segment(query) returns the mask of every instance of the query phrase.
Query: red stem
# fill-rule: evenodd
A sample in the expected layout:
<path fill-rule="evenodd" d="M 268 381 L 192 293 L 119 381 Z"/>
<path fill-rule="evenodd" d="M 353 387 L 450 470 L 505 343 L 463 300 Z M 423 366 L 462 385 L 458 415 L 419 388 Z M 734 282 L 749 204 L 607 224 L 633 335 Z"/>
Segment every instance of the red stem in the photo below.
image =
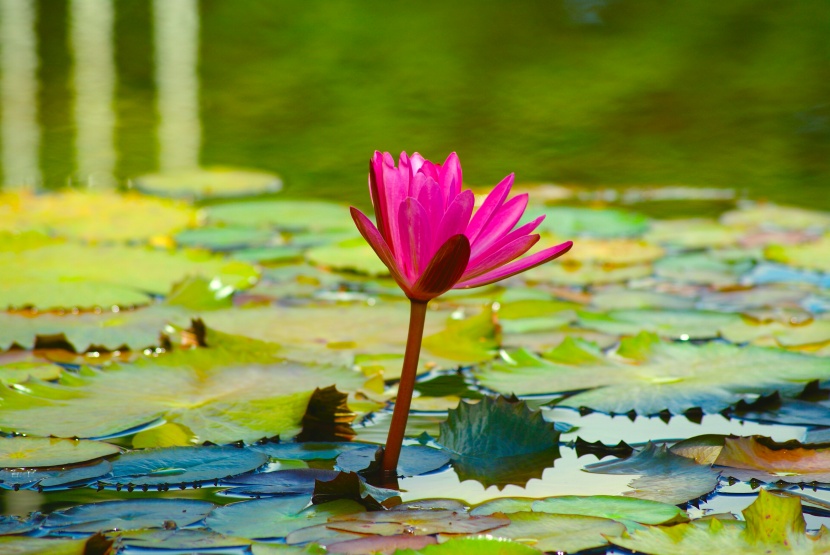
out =
<path fill-rule="evenodd" d="M 382 472 L 389 477 L 397 474 L 397 465 L 399 459 L 414 388 L 425 322 L 428 301 L 411 300 L 411 305 L 409 327 L 401 376 L 392 419 L 382 461 Z"/>

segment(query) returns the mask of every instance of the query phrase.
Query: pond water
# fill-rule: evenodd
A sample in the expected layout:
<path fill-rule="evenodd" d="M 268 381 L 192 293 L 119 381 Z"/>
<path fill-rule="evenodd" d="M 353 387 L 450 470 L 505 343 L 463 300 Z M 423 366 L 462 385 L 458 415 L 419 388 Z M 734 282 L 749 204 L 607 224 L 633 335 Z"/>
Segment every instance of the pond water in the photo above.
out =
<path fill-rule="evenodd" d="M 90 521 L 121 529 L 141 521 L 128 553 L 165 547 L 141 528 L 176 527 L 169 513 L 131 506 L 116 522 L 100 515 L 68 521 L 102 501 L 206 501 L 217 516 L 190 524 L 166 545 L 195 543 L 214 552 L 267 554 L 272 547 L 250 539 L 284 540 L 247 528 L 236 543 L 215 538 L 245 520 L 218 508 L 271 493 L 225 494 L 249 470 L 335 469 L 333 457 L 262 456 L 256 441 L 279 433 L 285 443 L 298 432 L 313 388 L 335 385 L 348 396 L 356 441 L 380 444 L 386 439 L 405 337 L 407 306 L 394 283 L 353 228 L 345 202 L 367 208 L 366 163 L 372 151 L 418 151 L 436 160 L 455 150 L 463 161 L 465 183 L 483 191 L 512 171 L 532 199 L 528 215 L 547 214 L 540 245 L 575 239 L 570 255 L 503 284 L 441 297 L 429 314 L 418 393 L 408 427 L 409 444 L 440 445 L 442 427 L 460 401 L 513 392 L 544 416 L 536 435 L 558 433 L 558 456 L 483 477 L 463 458 L 400 478 L 401 502 L 447 497 L 486 517 L 486 503 L 503 498 L 530 510 L 524 497 L 623 495 L 677 504 L 693 519 L 732 512 L 739 518 L 762 490 L 783 490 L 801 501 L 808 531 L 830 524 L 830 165 L 830 4 L 821 0 L 794 3 L 573 0 L 483 3 L 423 1 L 413 5 L 351 0 L 325 3 L 199 0 L 8 0 L 0 2 L 0 305 L 0 459 L 0 507 L 4 516 L 55 515 L 44 521 L 0 520 L 0 542 L 43 537 L 85 537 Z M 93 454 L 51 459 L 70 447 L 59 438 L 47 447 L 14 447 L 44 437 L 90 439 L 77 445 Z M 50 489 L 34 467 L 87 474 Z M 160 460 L 130 464 L 130 458 L 157 446 Z M 678 455 L 663 447 L 690 438 L 699 443 Z M 307 516 L 279 508 L 279 524 Z M 241 444 L 233 456 L 209 445 Z M 589 552 L 631 553 L 608 545 Z M 139 464 L 119 475 L 117 465 Z M 32 196 L 29 185 L 51 192 Z"/>
<path fill-rule="evenodd" d="M 826 46 L 830 6 L 821 0 L 786 3 L 575 0 L 476 3 L 429 0 L 412 5 L 345 0 L 322 7 L 298 1 L 272 3 L 253 0 L 109 1 L 24 0 L 4 3 L 3 107 L 3 183 L 37 182 L 53 188 L 71 182 L 123 183 L 143 174 L 195 164 L 240 166 L 276 172 L 284 178 L 286 193 L 337 198 L 366 205 L 363 186 L 367 156 L 376 149 L 393 152 L 419 150 L 430 159 L 458 151 L 471 184 L 490 185 L 511 171 L 522 181 L 604 186 L 676 185 L 731 188 L 748 197 L 830 208 L 826 189 L 830 181 L 830 55 Z"/>

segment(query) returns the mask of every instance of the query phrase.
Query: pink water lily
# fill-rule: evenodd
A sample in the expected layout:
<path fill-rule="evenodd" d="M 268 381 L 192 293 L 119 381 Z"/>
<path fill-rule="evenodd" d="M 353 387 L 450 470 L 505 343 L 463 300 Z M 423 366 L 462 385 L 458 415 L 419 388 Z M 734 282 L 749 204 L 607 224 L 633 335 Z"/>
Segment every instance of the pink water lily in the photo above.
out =
<path fill-rule="evenodd" d="M 411 301 L 410 321 L 401 377 L 381 465 L 385 478 L 393 478 L 396 472 L 413 392 L 428 302 L 450 289 L 482 286 L 512 276 L 565 254 L 573 244 L 569 241 L 521 258 L 538 242 L 540 235 L 532 233 L 543 220 L 541 216 L 523 225 L 519 224 L 528 202 L 528 194 L 522 194 L 508 199 L 514 178 L 512 174 L 504 178 L 489 194 L 478 209 L 474 211 L 475 198 L 471 190 L 462 190 L 462 173 L 458 158 L 454 152 L 441 164 L 432 163 L 416 153 L 410 156 L 402 152 L 397 168 L 390 153 L 375 152 L 370 163 L 369 186 L 377 223 L 377 228 L 366 215 L 352 206 L 351 214 L 360 232 L 389 270 L 395 280 Z"/>
<path fill-rule="evenodd" d="M 522 194 L 508 199 L 514 178 L 513 174 L 507 175 L 490 193 L 474 213 L 475 198 L 471 190 L 462 190 L 462 171 L 457 155 L 452 152 L 443 164 L 432 163 L 417 153 L 410 156 L 402 152 L 397 168 L 390 153 L 375 152 L 370 163 L 369 186 L 376 217 L 377 227 L 359 209 L 351 208 L 352 216 L 360 232 L 389 270 L 394 279 L 411 300 L 427 301 L 452 288 L 476 287 L 496 282 L 554 259 L 566 253 L 573 246 L 570 241 L 540 251 L 522 258 L 539 240 L 539 235 L 532 233 L 543 220 L 544 215 L 517 227 L 528 203 L 528 194 Z"/>

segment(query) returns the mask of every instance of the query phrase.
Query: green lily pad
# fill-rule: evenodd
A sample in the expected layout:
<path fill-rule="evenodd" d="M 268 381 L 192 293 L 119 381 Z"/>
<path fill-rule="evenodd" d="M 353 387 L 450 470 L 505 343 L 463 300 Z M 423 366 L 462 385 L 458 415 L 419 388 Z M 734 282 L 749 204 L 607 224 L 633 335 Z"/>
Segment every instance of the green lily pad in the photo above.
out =
<path fill-rule="evenodd" d="M 616 310 L 603 314 L 592 313 L 583 311 L 579 313 L 579 326 L 610 334 L 625 335 L 635 335 L 642 331 L 654 333 L 664 338 L 689 340 L 717 337 L 721 329 L 741 321 L 741 317 L 735 314 L 696 310 L 664 310 L 631 309 L 627 310 Z"/>
<path fill-rule="evenodd" d="M 830 236 L 825 236 L 814 242 L 797 245 L 782 246 L 778 245 L 771 245 L 764 250 L 765 257 L 769 260 L 786 264 L 800 268 L 811 270 L 817 270 L 823 272 L 830 272 Z"/>
<path fill-rule="evenodd" d="M 712 519 L 667 527 L 650 526 L 610 541 L 616 545 L 639 552 L 657 555 L 682 555 L 701 552 L 724 553 L 743 555 L 762 553 L 774 555 L 789 553 L 818 554 L 830 552 L 830 536 L 824 532 L 815 537 L 806 536 L 800 500 L 796 498 L 780 496 L 762 489 L 755 502 L 742 512 L 746 522 Z"/>
<path fill-rule="evenodd" d="M 614 285 L 595 291 L 591 299 L 592 307 L 602 310 L 643 309 L 660 309 L 681 310 L 694 308 L 695 304 L 694 299 L 657 292 L 649 289 L 638 290 L 630 289 L 624 286 Z"/>
<path fill-rule="evenodd" d="M 113 461 L 111 475 L 99 481 L 106 485 L 118 485 L 153 486 L 169 484 L 190 484 L 211 481 L 252 471 L 268 462 L 268 456 L 255 451 L 233 447 L 215 446 L 203 446 L 201 447 L 175 447 L 134 451 L 123 454 Z"/>
<path fill-rule="evenodd" d="M 214 550 L 223 548 L 240 547 L 248 546 L 252 543 L 250 539 L 230 537 L 203 529 L 185 529 L 177 530 L 155 529 L 148 529 L 144 530 L 133 530 L 111 534 L 117 538 L 120 544 L 133 549 L 146 550 L 160 550 L 200 552 L 203 550 Z"/>
<path fill-rule="evenodd" d="M 428 535 L 440 533 L 451 534 L 469 534 L 489 532 L 509 524 L 509 520 L 502 515 L 491 515 L 473 516 L 461 511 L 443 510 L 411 510 L 377 511 L 357 513 L 336 517 L 329 521 L 328 526 L 337 530 L 367 534 L 376 534 L 388 536 L 401 534 Z"/>
<path fill-rule="evenodd" d="M 305 254 L 307 260 L 313 264 L 325 268 L 351 271 L 372 276 L 384 276 L 389 275 L 389 271 L 373 250 L 361 236 L 331 244 L 319 246 L 309 249 Z"/>
<path fill-rule="evenodd" d="M 543 214 L 547 217 L 539 226 L 538 231 L 547 231 L 562 237 L 570 238 L 580 236 L 605 237 L 627 237 L 640 235 L 648 229 L 649 225 L 648 218 L 640 214 L 617 209 L 598 209 L 578 207 L 565 207 L 561 206 L 545 207 L 540 212 L 534 205 L 533 209 L 529 209 L 525 218 L 526 222 Z"/>
<path fill-rule="evenodd" d="M 202 520 L 215 508 L 214 504 L 205 501 L 185 499 L 136 499 L 108 501 L 77 506 L 51 513 L 47 518 L 43 526 L 53 532 L 95 533 L 100 531 L 149 528 L 166 528 L 170 521 L 180 528 Z"/>
<path fill-rule="evenodd" d="M 235 290 L 232 286 L 223 285 L 218 279 L 209 280 L 201 276 L 187 277 L 179 282 L 174 284 L 165 301 L 168 306 L 177 306 L 189 310 L 214 310 L 222 308 L 228 308 L 232 306 L 232 296 Z"/>
<path fill-rule="evenodd" d="M 643 237 L 650 242 L 688 249 L 711 248 L 717 248 L 736 245 L 741 235 L 741 231 L 721 225 L 714 221 L 702 219 L 683 219 L 679 220 L 653 221 L 650 229 Z"/>
<path fill-rule="evenodd" d="M 517 512 L 509 514 L 510 524 L 492 531 L 488 533 L 495 538 L 502 538 L 527 542 L 540 551 L 549 552 L 566 552 L 571 553 L 603 546 L 608 544 L 607 538 L 621 535 L 626 530 L 622 524 L 606 518 L 568 514 L 550 514 L 534 512 Z"/>
<path fill-rule="evenodd" d="M 201 275 L 211 280 L 215 278 L 224 285 L 239 288 L 249 287 L 257 278 L 256 269 L 242 262 L 228 262 L 217 256 L 195 251 L 170 252 L 139 247 L 60 244 L 16 252 L 0 252 L 0 306 L 15 307 L 33 306 L 39 309 L 126 306 L 150 303 L 149 294 L 165 294 L 171 285 L 189 275 Z"/>
<path fill-rule="evenodd" d="M 751 270 L 753 262 L 746 260 L 741 260 L 734 262 L 721 260 L 715 257 L 710 253 L 691 253 L 666 257 L 654 263 L 655 274 L 659 277 L 682 283 L 697 284 L 720 288 L 731 286 L 739 284 L 742 276 Z"/>
<path fill-rule="evenodd" d="M 521 543 L 492 538 L 488 535 L 474 536 L 450 539 L 444 543 L 436 545 L 430 545 L 416 551 L 410 549 L 398 550 L 395 555 L 538 555 L 540 551 Z"/>
<path fill-rule="evenodd" d="M 487 487 L 492 484 L 503 485 L 514 483 L 525 484 L 530 478 L 539 477 L 544 469 L 553 465 L 553 460 L 559 457 L 559 434 L 553 423 L 545 422 L 540 411 L 531 411 L 525 402 L 512 401 L 502 397 L 496 398 L 484 397 L 476 404 L 461 402 L 456 410 L 449 410 L 447 421 L 440 424 L 440 444 L 450 451 L 454 466 L 461 479 L 476 479 Z"/>
<path fill-rule="evenodd" d="M 664 249 L 654 244 L 642 240 L 628 239 L 601 239 L 583 238 L 578 241 L 576 248 L 569 252 L 567 259 L 570 262 L 602 264 L 607 264 L 617 266 L 623 266 L 649 263 L 662 257 L 665 253 Z"/>
<path fill-rule="evenodd" d="M 121 451 L 118 447 L 107 443 L 98 441 L 24 437 L 4 438 L 0 436 L 0 468 L 26 468 L 49 467 L 80 463 L 115 454 Z"/>
<path fill-rule="evenodd" d="M 637 498 L 617 496 L 596 495 L 598 496 L 566 496 L 550 497 L 532 502 L 531 511 L 536 512 L 592 516 L 615 520 L 624 524 L 630 522 L 653 525 L 660 524 L 674 524 L 689 521 L 685 511 L 672 504 Z"/>
<path fill-rule="evenodd" d="M 123 433 L 161 418 L 187 427 L 201 440 L 225 443 L 242 440 L 251 442 L 280 433 L 289 434 L 297 432 L 314 387 L 336 383 L 341 387 L 358 386 L 363 380 L 357 375 L 341 369 L 305 366 L 292 363 L 238 366 L 227 369 L 235 379 L 229 380 L 220 372 L 211 373 L 185 366 L 165 366 L 147 361 L 139 364 L 113 366 L 105 371 L 86 369 L 79 375 L 64 373 L 57 383 L 30 381 L 25 389 L 6 389 L 0 393 L 5 410 L 0 413 L 0 427 L 6 430 L 43 436 L 95 438 Z"/>
<path fill-rule="evenodd" d="M 287 536 L 290 532 L 319 524 L 325 524 L 332 516 L 362 512 L 365 508 L 358 503 L 350 500 L 339 500 L 319 505 L 310 505 L 310 497 L 306 495 L 276 497 L 235 503 L 218 508 L 207 518 L 206 523 L 209 529 L 222 534 L 246 538 L 278 538 Z"/>
<path fill-rule="evenodd" d="M 0 364 L 0 383 L 7 384 L 18 384 L 27 381 L 30 377 L 41 380 L 53 380 L 58 379 L 62 372 L 62 367 L 47 361 L 27 360 L 21 360 L 19 361 Z"/>
<path fill-rule="evenodd" d="M 89 241 L 145 241 L 155 237 L 168 235 L 194 223 L 196 219 L 196 212 L 186 204 L 153 198 L 131 193 L 63 191 L 58 193 L 34 194 L 17 192 L 0 195 L 0 230 L 5 231 L 33 230 L 64 237 Z"/>
<path fill-rule="evenodd" d="M 498 348 L 500 339 L 493 312 L 488 308 L 477 315 L 463 320 L 448 319 L 445 330 L 424 337 L 422 346 L 431 353 L 450 360 L 469 364 L 491 359 L 495 355 Z"/>
<path fill-rule="evenodd" d="M 821 319 L 811 320 L 806 323 L 798 325 L 793 325 L 777 322 L 761 322 L 753 321 L 747 318 L 742 318 L 721 328 L 722 336 L 731 342 L 738 343 L 748 342 L 766 345 L 775 344 L 784 347 L 794 347 L 827 343 L 830 339 L 830 319 Z"/>
<path fill-rule="evenodd" d="M 539 266 L 528 271 L 523 274 L 524 279 L 528 281 L 550 282 L 556 284 L 575 286 L 582 286 L 619 283 L 650 276 L 654 272 L 651 264 L 638 264 L 626 266 L 609 266 L 591 263 L 585 264 L 572 264 L 566 258 L 563 262 L 555 261 Z"/>
<path fill-rule="evenodd" d="M 585 466 L 584 470 L 591 473 L 631 475 L 638 476 L 628 486 L 633 489 L 624 496 L 676 505 L 701 497 L 711 492 L 717 487 L 719 474 L 707 465 L 700 465 L 689 459 L 672 453 L 664 446 L 658 447 L 650 442 L 640 451 L 626 459 L 599 462 Z"/>
<path fill-rule="evenodd" d="M 269 230 L 238 226 L 211 226 L 206 227 L 187 229 L 177 234 L 174 238 L 177 244 L 186 247 L 199 247 L 206 248 L 216 251 L 225 251 L 265 245 L 271 243 L 280 244 L 284 242 L 280 235 Z"/>
<path fill-rule="evenodd" d="M 279 192 L 283 187 L 282 181 L 277 175 L 261 171 L 228 167 L 212 167 L 208 168 L 187 169 L 141 176 L 134 179 L 131 184 L 138 189 L 148 193 L 162 196 L 195 199 L 244 196 Z"/>
<path fill-rule="evenodd" d="M 253 227 L 269 227 L 290 232 L 309 231 L 354 231 L 355 227 L 350 215 L 348 207 L 342 204 L 318 200 L 263 200 L 259 201 L 226 203 L 210 206 L 204 209 L 208 222 L 219 222 L 229 225 Z"/>
<path fill-rule="evenodd" d="M 587 390 L 567 398 L 559 404 L 575 408 L 586 407 L 617 414 L 635 411 L 639 414 L 655 414 L 667 409 L 674 414 L 681 414 L 691 408 L 699 407 L 706 412 L 718 412 L 740 400 L 775 390 L 798 393 L 810 380 L 830 378 L 830 365 L 822 358 L 770 348 L 736 346 L 715 342 L 700 345 L 662 342 L 647 333 L 623 339 L 618 351 L 625 358 L 603 357 L 595 348 L 577 341 L 572 342 L 572 353 L 564 359 L 549 361 L 521 349 L 508 352 L 479 375 L 480 382 L 487 387 L 503 393 L 531 394 Z"/>
<path fill-rule="evenodd" d="M 87 545 L 88 541 L 86 538 L 78 539 L 41 538 L 23 537 L 10 537 L 0 537 L 0 551 L 9 555 L 85 555 L 87 552 Z"/>
<path fill-rule="evenodd" d="M 738 209 L 721 215 L 721 223 L 734 227 L 767 227 L 798 230 L 813 228 L 818 229 L 830 228 L 830 217 L 827 213 L 798 207 L 784 206 L 768 203 L 746 203 Z"/>
<path fill-rule="evenodd" d="M 40 491 L 46 491 L 87 486 L 110 472 L 112 466 L 108 460 L 98 460 L 100 461 L 89 464 L 42 468 L 26 468 L 22 469 L 16 468 L 0 470 L 0 487 L 7 489 L 36 489 Z"/>
<path fill-rule="evenodd" d="M 184 309 L 160 305 L 151 306 L 129 310 L 107 311 L 99 314 L 86 312 L 76 314 L 70 313 L 61 315 L 47 313 L 34 316 L 16 313 L 0 312 L 0 349 L 8 349 L 14 344 L 26 349 L 33 349 L 36 344 L 59 339 L 64 340 L 72 346 L 76 352 L 84 352 L 103 348 L 110 351 L 122 349 L 142 350 L 146 348 L 158 346 L 160 342 L 160 334 L 168 323 L 187 323 L 187 313 Z"/>

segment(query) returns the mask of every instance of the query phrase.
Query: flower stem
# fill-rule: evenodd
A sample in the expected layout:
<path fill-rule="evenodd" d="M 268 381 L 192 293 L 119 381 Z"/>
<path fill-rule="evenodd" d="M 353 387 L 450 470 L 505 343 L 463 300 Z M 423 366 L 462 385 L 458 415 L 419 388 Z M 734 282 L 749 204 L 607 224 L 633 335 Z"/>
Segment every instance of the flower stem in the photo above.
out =
<path fill-rule="evenodd" d="M 382 461 L 382 472 L 387 475 L 395 475 L 400 454 L 413 393 L 423 334 L 428 301 L 411 300 L 411 305 L 409 327 L 401 376 L 392 419 Z"/>

